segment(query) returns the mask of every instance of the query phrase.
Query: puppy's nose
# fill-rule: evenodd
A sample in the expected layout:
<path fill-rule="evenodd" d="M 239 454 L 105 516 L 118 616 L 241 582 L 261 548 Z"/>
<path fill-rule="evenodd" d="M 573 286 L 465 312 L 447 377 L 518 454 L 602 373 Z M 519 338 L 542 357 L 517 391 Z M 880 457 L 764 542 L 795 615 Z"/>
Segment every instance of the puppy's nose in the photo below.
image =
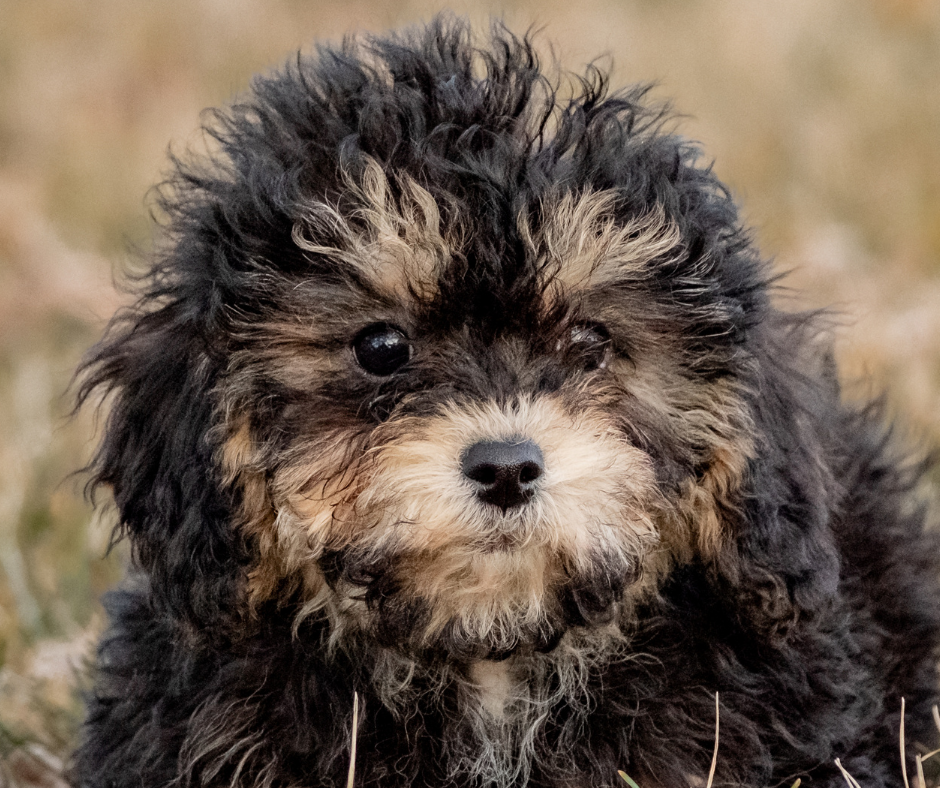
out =
<path fill-rule="evenodd" d="M 536 480 L 544 474 L 544 462 L 541 450 L 533 441 L 526 439 L 501 441 L 480 441 L 470 446 L 462 456 L 461 464 L 464 475 L 472 481 L 480 499 L 487 503 L 498 506 L 504 511 L 524 504 L 534 493 Z"/>

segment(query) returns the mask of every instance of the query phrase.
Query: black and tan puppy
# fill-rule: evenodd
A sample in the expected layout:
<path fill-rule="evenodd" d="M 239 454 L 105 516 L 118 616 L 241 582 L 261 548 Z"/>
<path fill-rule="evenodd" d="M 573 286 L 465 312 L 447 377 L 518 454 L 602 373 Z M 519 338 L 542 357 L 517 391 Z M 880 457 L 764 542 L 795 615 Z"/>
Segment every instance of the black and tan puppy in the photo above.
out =
<path fill-rule="evenodd" d="M 499 30 L 480 48 L 460 21 L 439 20 L 425 29 L 324 50 L 257 81 L 247 98 L 213 118 L 214 158 L 177 164 L 160 202 L 167 218 L 136 308 L 118 317 L 85 363 L 81 399 L 100 389 L 111 394 L 106 432 L 94 465 L 94 483 L 112 490 L 138 569 L 114 595 L 74 776 L 88 788 L 214 786 L 265 788 L 343 784 L 349 763 L 354 691 L 363 701 L 355 782 L 362 786 L 603 786 L 624 768 L 645 788 L 703 785 L 713 754 L 716 691 L 721 725 L 716 785 L 842 785 L 835 757 L 867 788 L 899 784 L 898 733 L 902 695 L 906 698 L 908 755 L 931 742 L 940 618 L 937 551 L 913 492 L 920 475 L 893 452 L 874 410 L 844 405 L 815 319 L 777 311 L 768 299 L 768 271 L 739 223 L 734 203 L 688 142 L 663 130 L 663 113 L 645 104 L 643 90 L 608 93 L 604 75 L 590 70 L 569 101 L 541 72 L 530 44 Z"/>

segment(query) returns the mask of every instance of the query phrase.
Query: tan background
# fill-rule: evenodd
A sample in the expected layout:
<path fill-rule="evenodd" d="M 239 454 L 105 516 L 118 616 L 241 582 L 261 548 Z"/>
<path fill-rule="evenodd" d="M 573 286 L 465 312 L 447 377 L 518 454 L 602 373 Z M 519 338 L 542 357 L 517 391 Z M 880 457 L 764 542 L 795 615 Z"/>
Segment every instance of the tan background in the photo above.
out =
<path fill-rule="evenodd" d="M 380 30 L 429 18 L 441 5 L 415 0 L 0 0 L 0 783 L 49 780 L 33 766 L 67 752 L 80 713 L 74 694 L 81 658 L 100 623 L 96 599 L 119 575 L 120 553 L 104 559 L 113 512 L 93 518 L 81 495 L 81 481 L 67 476 L 90 456 L 92 414 L 68 421 L 70 372 L 120 301 L 111 283 L 131 258 L 129 248 L 147 249 L 149 231 L 144 193 L 161 176 L 168 142 L 178 153 L 198 141 L 199 112 L 245 89 L 253 73 L 276 65 L 315 39 L 335 39 L 350 30 Z M 536 24 L 569 70 L 605 54 L 614 65 L 614 84 L 656 80 L 658 98 L 673 97 L 687 135 L 701 142 L 717 171 L 739 197 L 765 254 L 793 273 L 784 282 L 802 292 L 796 303 L 808 306 L 837 305 L 840 356 L 856 396 L 890 387 L 891 405 L 918 441 L 940 445 L 940 4 L 935 0 L 515 0 L 454 3 L 451 7 L 477 21 L 502 15 L 516 31 Z"/>

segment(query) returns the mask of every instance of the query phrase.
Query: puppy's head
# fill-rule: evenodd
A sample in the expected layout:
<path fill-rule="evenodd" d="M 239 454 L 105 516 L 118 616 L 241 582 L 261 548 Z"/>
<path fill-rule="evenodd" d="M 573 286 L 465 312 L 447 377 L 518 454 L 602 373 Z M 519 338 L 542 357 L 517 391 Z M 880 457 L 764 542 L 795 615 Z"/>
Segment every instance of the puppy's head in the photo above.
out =
<path fill-rule="evenodd" d="M 626 594 L 649 588 L 682 538 L 683 514 L 717 470 L 728 485 L 728 457 L 740 452 L 734 386 L 712 373 L 697 381 L 684 366 L 689 352 L 665 302 L 658 316 L 653 296 L 658 270 L 685 253 L 680 229 L 658 203 L 621 217 L 617 191 L 549 186 L 538 192 L 464 173 L 416 180 L 417 172 L 382 166 L 373 156 L 361 154 L 357 170 L 344 172 L 337 205 L 316 194 L 303 203 L 292 228 L 292 242 L 311 263 L 305 276 L 266 280 L 258 313 L 232 315 L 230 360 L 213 393 L 223 411 L 218 458 L 228 482 L 243 492 L 235 525 L 257 545 L 257 563 L 249 569 L 249 594 L 258 601 L 280 592 L 285 580 L 301 583 L 310 606 L 326 604 L 387 641 L 490 656 L 524 646 L 549 647 L 568 626 L 609 623 Z M 718 538 L 717 522 L 700 524 L 697 538 L 704 542 Z M 520 168 L 510 147 L 496 161 Z"/>
<path fill-rule="evenodd" d="M 550 648 L 569 627 L 604 627 L 655 590 L 676 563 L 713 560 L 732 539 L 736 493 L 754 448 L 752 410 L 745 401 L 758 354 L 752 334 L 767 314 L 762 268 L 741 233 L 731 200 L 709 172 L 695 166 L 696 149 L 661 130 L 662 114 L 644 107 L 642 91 L 606 96 L 603 77 L 590 75 L 581 94 L 562 104 L 528 44 L 500 31 L 483 53 L 473 46 L 463 24 L 444 21 L 402 36 L 352 43 L 259 80 L 245 102 L 220 115 L 212 131 L 221 145 L 214 161 L 182 165 L 162 194 L 169 225 L 139 308 L 119 319 L 89 360 L 84 394 L 101 385 L 117 391 L 95 477 L 113 487 L 121 515 L 160 603 L 205 631 L 241 620 L 270 602 L 298 604 L 306 615 L 328 615 L 336 632 L 356 630 L 389 645 L 471 658 Z"/>

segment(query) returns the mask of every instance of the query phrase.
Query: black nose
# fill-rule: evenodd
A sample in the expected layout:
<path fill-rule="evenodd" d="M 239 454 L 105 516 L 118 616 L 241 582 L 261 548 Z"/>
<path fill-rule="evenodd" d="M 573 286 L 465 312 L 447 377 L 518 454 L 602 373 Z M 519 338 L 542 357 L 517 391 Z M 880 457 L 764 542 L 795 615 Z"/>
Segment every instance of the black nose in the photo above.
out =
<path fill-rule="evenodd" d="M 480 441 L 469 447 L 463 455 L 461 464 L 464 475 L 473 481 L 479 498 L 485 502 L 499 507 L 505 511 L 521 505 L 530 499 L 535 490 L 535 482 L 544 472 L 544 462 L 541 450 L 533 441 L 525 439 L 501 441 Z"/>

